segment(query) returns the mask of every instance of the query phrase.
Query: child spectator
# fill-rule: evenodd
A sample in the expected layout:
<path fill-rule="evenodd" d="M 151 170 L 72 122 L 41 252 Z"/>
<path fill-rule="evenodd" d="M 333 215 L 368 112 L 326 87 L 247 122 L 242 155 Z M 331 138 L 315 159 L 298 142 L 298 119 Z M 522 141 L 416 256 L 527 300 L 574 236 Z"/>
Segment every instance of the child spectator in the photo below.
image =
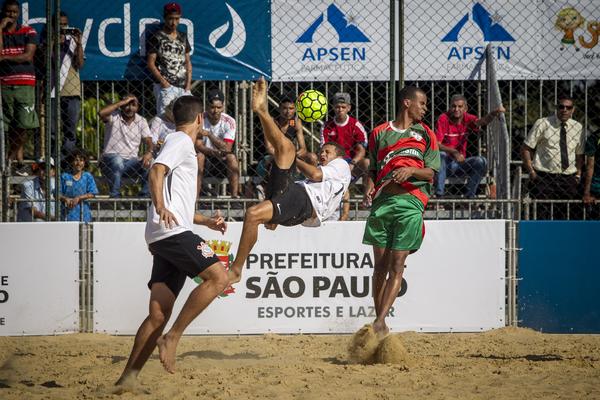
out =
<path fill-rule="evenodd" d="M 92 218 L 89 204 L 83 200 L 93 198 L 99 193 L 94 178 L 91 173 L 87 172 L 88 162 L 88 157 L 84 150 L 76 149 L 68 156 L 67 160 L 71 168 L 71 172 L 64 172 L 61 176 L 61 194 L 60 199 L 63 203 L 61 211 L 62 219 L 68 221 L 78 221 L 91 222 Z"/>

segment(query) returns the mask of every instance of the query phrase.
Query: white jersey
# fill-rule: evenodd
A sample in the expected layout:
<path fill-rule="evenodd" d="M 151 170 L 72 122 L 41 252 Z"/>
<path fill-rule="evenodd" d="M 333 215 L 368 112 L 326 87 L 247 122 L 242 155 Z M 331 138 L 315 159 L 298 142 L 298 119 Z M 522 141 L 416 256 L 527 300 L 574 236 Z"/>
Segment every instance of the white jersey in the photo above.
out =
<path fill-rule="evenodd" d="M 171 229 L 159 223 L 159 217 L 153 203 L 148 209 L 145 237 L 148 244 L 192 229 L 197 191 L 197 162 L 194 144 L 189 136 L 180 130 L 167 136 L 159 154 L 154 162 L 162 164 L 168 167 L 169 171 L 164 180 L 163 195 L 165 207 L 174 214 L 178 224 Z"/>
<path fill-rule="evenodd" d="M 160 143 L 161 145 L 164 141 L 167 135 L 176 131 L 175 124 L 167 121 L 163 119 L 156 115 L 150 122 L 150 130 L 152 134 L 152 140 L 154 144 Z"/>
<path fill-rule="evenodd" d="M 323 178 L 321 182 L 315 182 L 308 180 L 297 182 L 303 185 L 310 199 L 316 214 L 316 218 L 311 218 L 303 223 L 304 226 L 319 226 L 322 221 L 328 220 L 331 216 L 335 214 L 341 203 L 344 195 L 351 181 L 351 172 L 348 164 L 343 158 L 336 158 L 324 166 L 318 167 L 322 170 Z"/>
<path fill-rule="evenodd" d="M 204 129 L 210 132 L 215 136 L 225 142 L 233 143 L 235 141 L 236 129 L 236 124 L 235 119 L 227 114 L 222 113 L 220 118 L 216 125 L 212 125 L 209 120 L 207 113 L 203 113 L 204 121 L 203 129 Z M 204 137 L 204 145 L 211 149 L 215 149 L 215 147 L 212 143 L 208 137 Z"/>

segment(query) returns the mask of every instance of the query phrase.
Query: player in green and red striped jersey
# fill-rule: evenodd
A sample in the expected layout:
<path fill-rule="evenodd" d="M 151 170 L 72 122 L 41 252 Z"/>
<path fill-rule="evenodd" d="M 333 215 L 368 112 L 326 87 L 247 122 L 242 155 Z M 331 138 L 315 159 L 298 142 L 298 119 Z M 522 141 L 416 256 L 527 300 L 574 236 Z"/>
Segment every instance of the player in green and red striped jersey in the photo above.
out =
<path fill-rule="evenodd" d="M 440 164 L 440 156 L 435 134 L 421 121 L 427 109 L 427 96 L 420 88 L 409 86 L 400 91 L 398 101 L 399 110 L 394 121 L 387 122 L 376 127 L 369 137 L 370 172 L 366 190 L 365 203 L 372 203 L 371 212 L 365 227 L 363 243 L 372 245 L 375 261 L 373 280 L 376 316 L 373 327 L 378 336 L 383 337 L 390 331 L 384 320 L 401 288 L 402 277 L 407 256 L 420 248 L 424 234 L 423 213 L 432 190 L 434 171 L 438 171 Z"/>

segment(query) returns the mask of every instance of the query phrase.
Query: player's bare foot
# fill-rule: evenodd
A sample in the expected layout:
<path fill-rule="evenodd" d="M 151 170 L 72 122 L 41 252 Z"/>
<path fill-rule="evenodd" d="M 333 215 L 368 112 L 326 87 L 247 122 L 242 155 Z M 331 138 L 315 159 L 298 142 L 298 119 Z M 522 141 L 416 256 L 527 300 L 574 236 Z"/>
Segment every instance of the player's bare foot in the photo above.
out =
<path fill-rule="evenodd" d="M 385 321 L 380 321 L 382 322 L 375 321 L 372 326 L 373 326 L 373 329 L 376 334 L 378 339 L 382 340 L 389 335 L 389 328 L 385 323 Z"/>
<path fill-rule="evenodd" d="M 167 372 L 171 373 L 175 373 L 175 361 L 176 353 L 177 341 L 166 334 L 157 339 L 157 344 L 159 351 L 159 358 L 163 366 Z"/>
<path fill-rule="evenodd" d="M 232 285 L 241 281 L 241 268 L 238 267 L 233 264 L 232 264 L 227 272 L 229 281 L 229 285 Z"/>
<path fill-rule="evenodd" d="M 253 84 L 252 93 L 252 108 L 253 112 L 260 114 L 264 114 L 268 113 L 267 98 L 267 83 L 263 77 L 259 77 L 261 78 Z"/>

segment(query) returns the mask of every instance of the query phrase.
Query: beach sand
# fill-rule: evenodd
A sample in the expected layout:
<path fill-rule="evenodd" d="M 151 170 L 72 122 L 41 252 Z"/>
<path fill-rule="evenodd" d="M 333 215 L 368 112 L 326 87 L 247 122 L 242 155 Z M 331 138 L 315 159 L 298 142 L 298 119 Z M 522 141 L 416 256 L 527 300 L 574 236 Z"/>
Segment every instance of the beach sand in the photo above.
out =
<path fill-rule="evenodd" d="M 349 335 L 273 335 L 251 336 L 185 336 L 180 343 L 175 374 L 169 374 L 164 371 L 155 352 L 135 383 L 127 386 L 127 392 L 113 395 L 113 384 L 119 377 L 131 349 L 133 338 L 94 334 L 30 337 L 0 337 L 0 399 L 187 399 L 194 398 L 217 399 L 388 399 L 600 399 L 600 335 L 551 335 L 518 328 L 504 328 L 488 332 L 473 334 L 428 334 L 409 332 L 386 338 L 386 342 L 371 359 L 375 364 L 364 364 L 351 361 L 349 349 L 353 337 Z M 382 360 L 395 362 L 386 364 L 376 363 Z"/>

